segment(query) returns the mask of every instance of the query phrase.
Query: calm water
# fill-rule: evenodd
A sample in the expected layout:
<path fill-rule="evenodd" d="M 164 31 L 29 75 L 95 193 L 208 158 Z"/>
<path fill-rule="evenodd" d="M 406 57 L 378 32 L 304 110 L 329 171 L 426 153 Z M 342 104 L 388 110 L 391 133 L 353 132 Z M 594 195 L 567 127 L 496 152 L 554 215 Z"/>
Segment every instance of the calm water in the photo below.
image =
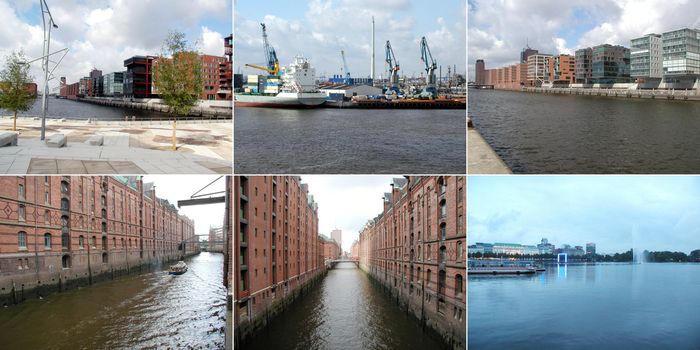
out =
<path fill-rule="evenodd" d="M 466 166 L 466 119 L 464 110 L 373 110 L 351 109 L 322 109 L 300 110 L 257 108 L 235 108 L 235 134 L 234 145 L 236 174 L 266 174 L 271 173 L 300 174 L 356 173 L 365 174 L 374 173 L 449 174 L 464 173 Z"/>
<path fill-rule="evenodd" d="M 619 99 L 602 97 L 555 95 L 501 91 L 469 90 L 469 113 L 475 125 L 489 143 L 511 168 L 514 172 L 521 173 L 700 173 L 700 139 L 696 136 L 700 127 L 700 101 L 669 101 L 638 99 Z"/>
<path fill-rule="evenodd" d="M 32 300 L 16 306 L 0 309 L 0 349 L 187 349 L 223 349 L 225 325 L 225 289 L 222 284 L 223 254 L 202 253 L 188 260 L 189 271 L 182 276 L 171 276 L 163 271 L 101 283 L 69 292 L 53 294 L 42 300 Z"/>
<path fill-rule="evenodd" d="M 443 345 L 422 331 L 418 323 L 396 305 L 394 301 L 377 286 L 371 283 L 367 274 L 356 268 L 353 263 L 339 263 L 335 269 L 329 271 L 323 281 L 312 288 L 311 292 L 298 300 L 276 318 L 265 328 L 240 346 L 241 350 L 258 349 L 262 350 L 281 349 L 315 350 L 320 349 L 413 349 L 420 350 L 441 349 Z"/>
<path fill-rule="evenodd" d="M 548 266 L 546 272 L 528 277 L 469 277 L 469 330 L 468 341 L 471 349 L 700 349 L 700 264 L 653 263 L 637 265 L 612 264 Z"/>
<path fill-rule="evenodd" d="M 82 120 L 86 119 L 117 120 L 123 120 L 125 116 L 136 116 L 137 120 L 142 119 L 173 119 L 170 115 L 158 112 L 104 106 L 64 99 L 57 99 L 49 96 L 47 117 L 56 118 L 77 119 Z M 20 116 L 43 116 L 41 98 L 37 98 L 32 108 L 28 111 L 19 113 Z M 13 114 L 8 111 L 0 109 L 0 116 L 6 116 Z"/>

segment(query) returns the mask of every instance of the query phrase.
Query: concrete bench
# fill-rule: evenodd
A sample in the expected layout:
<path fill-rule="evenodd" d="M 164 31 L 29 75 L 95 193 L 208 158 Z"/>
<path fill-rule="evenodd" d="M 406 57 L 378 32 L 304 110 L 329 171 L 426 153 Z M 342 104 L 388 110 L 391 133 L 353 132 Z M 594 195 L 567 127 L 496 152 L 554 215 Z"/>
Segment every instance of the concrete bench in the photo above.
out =
<path fill-rule="evenodd" d="M 45 142 L 48 147 L 53 148 L 60 148 L 65 146 L 67 142 L 67 137 L 63 134 L 54 134 L 47 138 Z"/>
<path fill-rule="evenodd" d="M 18 133 L 8 132 L 4 132 L 0 133 L 0 147 L 9 146 L 17 146 L 18 137 Z"/>
<path fill-rule="evenodd" d="M 104 142 L 104 136 L 102 135 L 93 135 L 85 142 L 88 144 L 94 146 L 102 146 Z"/>

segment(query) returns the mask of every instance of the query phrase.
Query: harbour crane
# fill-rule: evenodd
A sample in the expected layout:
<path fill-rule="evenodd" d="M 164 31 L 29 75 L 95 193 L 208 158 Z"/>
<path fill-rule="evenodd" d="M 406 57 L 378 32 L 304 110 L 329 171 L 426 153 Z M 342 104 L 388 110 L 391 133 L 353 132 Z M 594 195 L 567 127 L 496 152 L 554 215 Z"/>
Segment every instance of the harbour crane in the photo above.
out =
<path fill-rule="evenodd" d="M 348 84 L 350 83 L 351 76 L 346 60 L 344 52 L 344 50 L 341 50 L 341 55 L 345 72 L 345 77 L 347 85 Z"/>
<path fill-rule="evenodd" d="M 421 45 L 420 43 L 421 51 L 421 60 L 424 62 L 426 74 L 426 85 L 421 95 L 433 98 L 437 96 L 435 71 L 437 68 L 437 63 L 433 58 L 428 45 L 426 38 L 422 36 Z"/>
<path fill-rule="evenodd" d="M 265 60 L 267 67 L 262 67 L 257 65 L 251 64 L 246 64 L 245 66 L 253 68 L 260 69 L 266 71 L 272 75 L 278 75 L 280 71 L 279 68 L 279 62 L 275 50 L 269 43 L 266 31 L 266 26 L 264 23 L 260 23 L 262 30 L 263 43 L 265 56 Z"/>
<path fill-rule="evenodd" d="M 399 83 L 399 79 L 398 72 L 400 68 L 399 64 L 395 57 L 389 40 L 387 40 L 385 48 L 386 54 L 386 62 L 389 66 L 390 73 L 390 77 L 389 82 L 390 82 L 390 86 L 388 90 L 393 91 L 398 95 L 400 94 Z"/>

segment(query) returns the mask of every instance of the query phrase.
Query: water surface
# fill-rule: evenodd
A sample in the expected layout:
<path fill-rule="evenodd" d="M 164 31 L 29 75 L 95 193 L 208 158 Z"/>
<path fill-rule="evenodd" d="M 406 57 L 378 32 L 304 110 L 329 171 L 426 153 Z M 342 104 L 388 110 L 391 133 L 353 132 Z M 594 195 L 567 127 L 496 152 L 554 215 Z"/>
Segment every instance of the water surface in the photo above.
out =
<path fill-rule="evenodd" d="M 700 264 L 661 263 L 633 264 L 604 263 L 600 264 L 547 266 L 547 271 L 531 276 L 489 276 L 468 278 L 469 299 L 468 304 L 469 320 L 468 339 L 469 349 L 700 349 Z"/>

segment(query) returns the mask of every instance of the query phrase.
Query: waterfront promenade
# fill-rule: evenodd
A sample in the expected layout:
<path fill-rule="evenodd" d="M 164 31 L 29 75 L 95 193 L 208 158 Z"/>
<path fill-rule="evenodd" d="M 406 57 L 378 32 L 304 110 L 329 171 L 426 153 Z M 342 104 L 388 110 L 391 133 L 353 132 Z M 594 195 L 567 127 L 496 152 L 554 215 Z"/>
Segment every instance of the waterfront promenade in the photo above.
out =
<path fill-rule="evenodd" d="M 468 128 L 468 133 L 467 137 L 468 141 L 468 168 L 469 174 L 512 174 L 512 172 L 504 162 L 484 139 L 475 128 L 470 125 Z"/>
<path fill-rule="evenodd" d="M 41 123 L 33 118 L 18 118 L 19 141 L 17 146 L 0 147 L 0 173 L 13 174 L 89 174 L 93 173 L 136 174 L 182 174 L 195 172 L 204 174 L 231 173 L 232 145 L 232 127 L 230 121 L 199 121 L 177 122 L 177 151 L 170 150 L 172 143 L 172 123 L 168 121 L 128 122 L 106 121 L 78 121 L 55 119 L 47 120 L 47 136 L 59 133 L 66 135 L 69 140 L 65 148 L 49 148 L 39 139 Z M 100 146 L 92 146 L 85 142 L 94 135 L 104 135 L 104 143 Z M 8 131 L 12 129 L 12 118 L 0 118 L 0 131 Z"/>

